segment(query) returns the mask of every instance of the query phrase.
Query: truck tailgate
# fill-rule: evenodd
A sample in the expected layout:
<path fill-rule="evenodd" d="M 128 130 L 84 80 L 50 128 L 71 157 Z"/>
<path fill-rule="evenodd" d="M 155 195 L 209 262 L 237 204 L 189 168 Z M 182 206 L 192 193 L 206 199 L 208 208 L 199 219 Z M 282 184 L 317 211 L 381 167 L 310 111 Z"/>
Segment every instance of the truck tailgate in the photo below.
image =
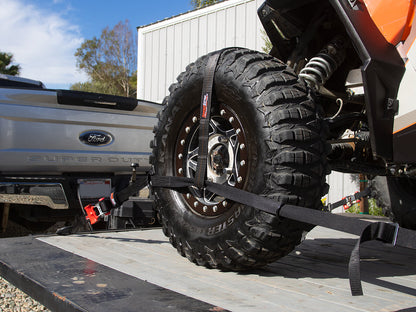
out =
<path fill-rule="evenodd" d="M 57 92 L 50 90 L 35 90 L 1 89 L 0 98 L 0 129 L 2 136 L 0 143 L 1 172 L 22 172 L 26 173 L 45 172 L 56 174 L 64 172 L 110 172 L 119 173 L 129 171 L 130 163 L 139 163 L 140 167 L 149 167 L 149 156 L 151 152 L 149 144 L 153 137 L 152 131 L 156 121 L 157 105 L 138 101 L 137 107 L 132 111 L 112 109 L 103 107 L 57 104 Z"/>

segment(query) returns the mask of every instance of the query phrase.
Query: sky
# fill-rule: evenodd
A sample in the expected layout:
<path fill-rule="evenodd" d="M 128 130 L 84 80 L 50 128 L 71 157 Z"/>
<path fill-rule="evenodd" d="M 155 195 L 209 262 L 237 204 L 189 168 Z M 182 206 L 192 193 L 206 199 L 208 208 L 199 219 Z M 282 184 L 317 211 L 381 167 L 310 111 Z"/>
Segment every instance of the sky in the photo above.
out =
<path fill-rule="evenodd" d="M 112 28 L 119 22 L 128 19 L 134 31 L 136 27 L 145 25 L 189 11 L 192 7 L 189 0 L 50 0 L 0 0 L 0 51 L 13 53 L 14 62 L 21 66 L 21 77 L 42 81 L 48 89 L 68 89 L 72 83 L 87 81 L 87 76 L 76 68 L 75 50 L 80 47 L 83 41 L 94 37 L 99 37 L 103 29 L 108 26 Z"/>

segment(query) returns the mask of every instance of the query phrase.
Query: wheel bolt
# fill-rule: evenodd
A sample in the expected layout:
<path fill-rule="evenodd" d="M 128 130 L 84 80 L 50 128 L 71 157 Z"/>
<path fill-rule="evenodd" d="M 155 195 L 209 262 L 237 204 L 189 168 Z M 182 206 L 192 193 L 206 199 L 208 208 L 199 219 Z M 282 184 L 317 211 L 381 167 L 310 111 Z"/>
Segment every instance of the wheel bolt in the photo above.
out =
<path fill-rule="evenodd" d="M 193 123 L 196 123 L 198 119 L 197 118 L 195 115 L 192 119 Z"/>
<path fill-rule="evenodd" d="M 245 144 L 241 144 L 240 147 L 241 151 L 242 150 L 245 148 Z"/>
<path fill-rule="evenodd" d="M 181 152 L 179 155 L 178 153 L 178 158 L 181 159 L 183 158 L 183 154 Z"/>
<path fill-rule="evenodd" d="M 223 116 L 224 116 L 226 112 L 224 112 L 226 111 L 222 109 L 220 112 L 220 115 Z"/>
<path fill-rule="evenodd" d="M 182 146 L 185 144 L 185 140 L 181 140 L 180 143 Z"/>
<path fill-rule="evenodd" d="M 244 166 L 246 164 L 245 160 L 243 160 L 240 162 L 240 166 Z"/>
<path fill-rule="evenodd" d="M 217 212 L 218 208 L 216 205 L 213 207 L 213 212 Z"/>
<path fill-rule="evenodd" d="M 227 204 L 227 201 L 223 201 L 222 204 L 225 208 Z"/>
<path fill-rule="evenodd" d="M 190 127 L 186 127 L 185 130 L 186 133 L 188 134 L 190 131 Z"/>
<path fill-rule="evenodd" d="M 234 121 L 234 117 L 230 117 L 229 120 L 230 124 L 231 123 Z"/>
<path fill-rule="evenodd" d="M 196 200 L 194 203 L 194 204 L 195 209 L 198 205 L 198 202 Z"/>
<path fill-rule="evenodd" d="M 183 169 L 181 168 L 179 168 L 178 171 L 179 174 L 182 174 L 183 173 Z"/>
<path fill-rule="evenodd" d="M 207 212 L 207 208 L 209 208 L 207 206 L 203 206 L 203 212 Z"/>
<path fill-rule="evenodd" d="M 187 199 L 190 199 L 191 195 L 192 194 L 188 193 L 186 195 Z"/>
<path fill-rule="evenodd" d="M 241 176 L 237 178 L 237 182 L 240 183 L 244 180 L 243 179 Z"/>
<path fill-rule="evenodd" d="M 236 131 L 236 133 L 237 135 L 241 133 L 241 129 L 239 127 Z"/>

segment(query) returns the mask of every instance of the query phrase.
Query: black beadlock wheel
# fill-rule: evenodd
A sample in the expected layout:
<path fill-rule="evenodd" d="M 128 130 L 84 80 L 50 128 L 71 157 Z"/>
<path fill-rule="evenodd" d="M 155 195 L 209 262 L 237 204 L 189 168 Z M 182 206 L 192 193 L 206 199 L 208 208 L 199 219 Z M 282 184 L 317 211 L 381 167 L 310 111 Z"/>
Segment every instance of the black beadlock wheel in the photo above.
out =
<path fill-rule="evenodd" d="M 207 176 L 209 180 L 239 188 L 286 203 L 317 209 L 321 206 L 321 197 L 327 188 L 325 183 L 326 163 L 324 126 L 319 117 L 321 111 L 310 95 L 304 83 L 299 81 L 297 75 L 283 63 L 266 54 L 240 48 L 231 48 L 223 52 L 219 60 L 215 76 L 213 106 L 210 125 Z M 302 239 L 305 232 L 311 229 L 310 225 L 286 219 L 280 219 L 246 206 L 233 202 L 207 191 L 192 187 L 178 191 L 159 188 L 155 189 L 156 203 L 165 234 L 178 252 L 197 264 L 220 269 L 239 270 L 262 266 L 288 254 Z M 204 70 L 209 54 L 190 64 L 178 78 L 178 82 L 170 87 L 170 95 L 165 99 L 155 131 L 152 160 L 157 175 L 195 177 L 198 149 L 199 110 Z"/>
<path fill-rule="evenodd" d="M 376 200 L 377 204 L 383 209 L 383 213 L 390 218 L 393 222 L 397 222 L 401 226 L 405 228 L 416 230 L 416 208 L 415 204 L 416 200 L 416 179 L 404 177 L 392 177 L 378 176 L 373 179 L 371 184 L 372 190 L 372 195 Z"/>

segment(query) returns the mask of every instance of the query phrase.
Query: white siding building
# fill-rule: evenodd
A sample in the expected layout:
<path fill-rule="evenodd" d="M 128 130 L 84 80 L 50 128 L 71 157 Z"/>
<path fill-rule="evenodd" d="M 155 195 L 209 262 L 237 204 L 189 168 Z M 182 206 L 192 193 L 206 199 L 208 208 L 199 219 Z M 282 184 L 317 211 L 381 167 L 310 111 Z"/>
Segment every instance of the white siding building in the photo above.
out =
<path fill-rule="evenodd" d="M 263 28 L 257 14 L 257 10 L 264 0 L 227 0 L 214 5 L 192 11 L 145 26 L 138 27 L 138 61 L 137 94 L 138 98 L 160 103 L 167 94 L 169 86 L 176 81 L 176 77 L 185 70 L 186 66 L 201 56 L 213 51 L 228 47 L 244 47 L 260 51 L 265 44 L 262 32 Z M 330 203 L 336 201 L 342 197 L 357 191 L 357 186 L 352 183 L 348 174 L 335 173 L 328 176 L 328 183 L 331 187 L 327 199 Z"/>
<path fill-rule="evenodd" d="M 176 81 L 176 77 L 184 70 L 188 64 L 194 61 L 199 57 L 213 51 L 228 47 L 244 47 L 260 51 L 264 43 L 261 34 L 262 25 L 257 16 L 257 8 L 262 4 L 263 0 L 229 0 L 177 16 L 146 26 L 138 28 L 138 98 L 157 102 L 161 102 L 168 92 L 169 86 Z"/>

